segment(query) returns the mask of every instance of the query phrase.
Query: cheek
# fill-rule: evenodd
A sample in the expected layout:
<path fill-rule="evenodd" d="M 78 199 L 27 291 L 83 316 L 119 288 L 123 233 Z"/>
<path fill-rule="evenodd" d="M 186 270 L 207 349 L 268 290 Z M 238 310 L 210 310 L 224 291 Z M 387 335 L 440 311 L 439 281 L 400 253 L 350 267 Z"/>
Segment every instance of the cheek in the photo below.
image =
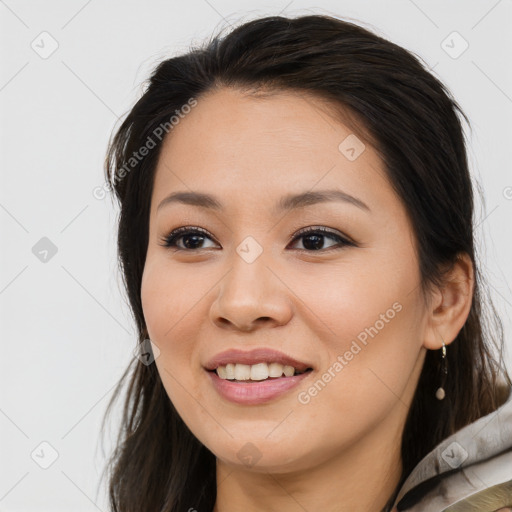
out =
<path fill-rule="evenodd" d="M 349 421 L 361 421 L 361 417 L 381 414 L 395 403 L 410 383 L 410 376 L 416 365 L 421 346 L 421 334 L 424 310 L 418 292 L 412 293 L 419 279 L 419 271 L 413 258 L 410 265 L 403 264 L 404 259 L 390 253 L 383 256 L 367 251 L 364 255 L 360 251 L 358 258 L 336 269 L 318 267 L 314 272 L 294 283 L 293 288 L 299 297 L 304 297 L 303 319 L 309 318 L 310 328 L 322 342 L 325 355 L 322 364 L 323 380 L 334 383 L 317 387 L 322 390 L 323 398 L 315 399 L 318 405 L 323 404 L 333 407 Z"/>
<path fill-rule="evenodd" d="M 160 355 L 156 361 L 159 368 L 166 369 L 173 374 L 190 366 L 190 358 L 191 344 L 187 340 L 191 339 L 194 324 L 194 316 L 201 307 L 194 293 L 184 293 L 184 290 L 194 289 L 190 279 L 185 279 L 184 274 L 170 269 L 168 262 L 159 261 L 155 258 L 146 262 L 141 285 L 141 299 L 144 317 L 150 339 L 160 348 Z M 167 380 L 166 374 L 161 372 L 162 380 Z"/>
<path fill-rule="evenodd" d="M 141 283 L 141 301 L 146 325 L 150 339 L 156 344 L 161 353 L 155 362 L 165 388 L 176 407 L 185 409 L 190 406 L 190 396 L 199 395 L 199 387 L 197 377 L 201 371 L 198 340 L 207 338 L 208 334 L 202 334 L 205 326 L 208 321 L 209 303 L 207 295 L 219 278 L 210 271 L 192 270 L 185 265 L 170 261 L 164 256 L 154 255 L 147 259 Z"/>
<path fill-rule="evenodd" d="M 419 347 L 415 342 L 414 321 L 414 309 L 401 301 L 402 310 L 390 309 L 385 321 L 374 315 L 369 315 L 367 311 L 358 311 L 346 310 L 339 315 L 336 324 L 331 324 L 336 333 L 324 347 L 328 354 L 327 361 L 322 367 L 316 381 L 300 395 L 301 403 L 309 402 L 298 410 L 312 417 L 323 418 L 334 418 L 333 423 L 325 422 L 321 427 L 316 424 L 325 438 L 332 438 L 335 443 L 349 439 L 356 434 L 361 436 L 378 426 L 393 410 L 400 414 L 405 411 L 412 381 L 412 374 L 418 361 Z M 381 310 L 386 315 L 388 303 L 383 301 L 384 308 L 375 307 L 378 314 Z M 309 421 L 302 415 L 302 421 Z"/>
<path fill-rule="evenodd" d="M 155 363 L 164 387 L 169 398 L 180 412 L 181 417 L 187 410 L 187 398 L 190 392 L 195 397 L 194 382 L 191 378 L 190 365 L 192 346 L 191 335 L 186 331 L 191 322 L 190 317 L 196 312 L 193 306 L 196 301 L 192 295 L 182 291 L 190 285 L 190 280 L 185 281 L 183 274 L 169 269 L 170 263 L 153 258 L 147 259 L 141 283 L 141 301 L 146 325 L 150 339 L 156 344 L 160 351 Z"/>
<path fill-rule="evenodd" d="M 413 269 L 393 263 L 368 251 L 361 251 L 335 265 L 312 265 L 307 269 L 297 269 L 285 276 L 285 280 L 298 298 L 301 320 L 309 323 L 319 339 L 328 342 L 331 350 L 344 350 L 349 343 L 359 335 L 364 339 L 365 329 L 370 328 L 376 323 L 379 331 L 389 330 L 388 325 L 395 322 L 395 318 L 404 314 L 398 314 L 397 309 L 405 306 L 404 302 L 409 300 L 408 295 L 416 278 Z"/>
<path fill-rule="evenodd" d="M 194 296 L 194 290 L 199 293 L 196 284 L 192 282 L 194 277 L 174 269 L 165 258 L 155 257 L 147 260 L 141 282 L 141 299 L 144 316 L 149 334 L 153 336 L 154 341 L 164 343 L 172 338 L 176 330 L 182 326 L 187 313 L 197 301 Z"/>

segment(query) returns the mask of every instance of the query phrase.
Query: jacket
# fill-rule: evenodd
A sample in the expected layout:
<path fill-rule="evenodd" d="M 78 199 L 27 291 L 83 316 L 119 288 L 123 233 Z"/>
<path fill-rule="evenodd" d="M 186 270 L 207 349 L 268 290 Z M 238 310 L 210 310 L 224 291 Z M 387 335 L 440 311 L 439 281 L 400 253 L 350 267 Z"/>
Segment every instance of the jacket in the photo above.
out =
<path fill-rule="evenodd" d="M 509 388 L 507 398 L 497 410 L 466 426 L 440 443 L 419 462 L 404 482 L 395 498 L 392 510 L 412 512 L 494 512 L 504 507 L 512 507 L 512 392 Z"/>

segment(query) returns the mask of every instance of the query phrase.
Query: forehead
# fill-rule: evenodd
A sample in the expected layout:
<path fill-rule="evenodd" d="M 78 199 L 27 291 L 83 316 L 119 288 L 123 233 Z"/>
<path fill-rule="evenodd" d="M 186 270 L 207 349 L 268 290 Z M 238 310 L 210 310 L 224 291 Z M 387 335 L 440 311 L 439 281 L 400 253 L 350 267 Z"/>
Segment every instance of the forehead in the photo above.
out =
<path fill-rule="evenodd" d="M 272 196 L 279 197 L 288 192 L 300 192 L 317 188 L 342 187 L 346 193 L 367 197 L 371 202 L 372 189 L 390 194 L 388 200 L 394 196 L 384 171 L 384 165 L 373 147 L 355 134 L 349 123 L 345 124 L 337 117 L 338 111 L 333 104 L 309 94 L 290 91 L 261 96 L 225 88 L 207 94 L 199 98 L 197 105 L 174 126 L 164 140 L 156 170 L 153 194 L 152 209 L 173 190 L 194 190 L 209 191 L 232 202 L 250 197 L 256 202 L 265 200 Z"/>

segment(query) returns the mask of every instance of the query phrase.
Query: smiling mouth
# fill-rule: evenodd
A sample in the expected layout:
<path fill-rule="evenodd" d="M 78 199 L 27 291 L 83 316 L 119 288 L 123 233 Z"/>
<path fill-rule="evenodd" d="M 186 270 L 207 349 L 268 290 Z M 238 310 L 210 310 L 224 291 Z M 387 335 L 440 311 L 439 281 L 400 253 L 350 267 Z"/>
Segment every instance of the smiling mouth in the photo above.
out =
<path fill-rule="evenodd" d="M 229 364 L 225 366 L 221 366 L 216 369 L 208 370 L 211 373 L 215 373 L 221 379 L 225 381 L 241 383 L 247 384 L 282 379 L 286 379 L 304 374 L 312 371 L 312 368 L 307 368 L 303 371 L 299 371 L 292 367 L 274 364 L 269 366 L 265 363 L 254 365 L 241 365 Z"/>
<path fill-rule="evenodd" d="M 282 365 L 276 362 L 272 363 L 261 362 L 252 365 L 228 363 L 224 366 L 218 366 L 214 369 L 204 369 L 208 372 L 210 382 L 219 395 L 224 399 L 239 405 L 260 405 L 277 399 L 283 395 L 289 394 L 291 390 L 306 380 L 313 378 L 314 369 L 303 364 L 299 370 L 290 365 Z"/>

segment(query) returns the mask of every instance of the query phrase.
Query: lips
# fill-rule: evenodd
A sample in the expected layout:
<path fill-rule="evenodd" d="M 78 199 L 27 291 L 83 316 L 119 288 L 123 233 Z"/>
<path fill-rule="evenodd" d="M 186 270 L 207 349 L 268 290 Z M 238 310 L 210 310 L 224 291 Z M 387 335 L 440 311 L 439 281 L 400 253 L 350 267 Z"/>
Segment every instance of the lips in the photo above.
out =
<path fill-rule="evenodd" d="M 224 366 L 230 363 L 235 364 L 237 363 L 242 364 L 252 365 L 263 362 L 268 363 L 276 362 L 285 365 L 293 366 L 298 372 L 302 372 L 310 368 L 314 368 L 311 364 L 291 357 L 274 349 L 261 347 L 247 351 L 243 351 L 238 349 L 231 349 L 217 354 L 204 365 L 205 369 L 211 371 L 215 370 L 220 366 Z"/>

